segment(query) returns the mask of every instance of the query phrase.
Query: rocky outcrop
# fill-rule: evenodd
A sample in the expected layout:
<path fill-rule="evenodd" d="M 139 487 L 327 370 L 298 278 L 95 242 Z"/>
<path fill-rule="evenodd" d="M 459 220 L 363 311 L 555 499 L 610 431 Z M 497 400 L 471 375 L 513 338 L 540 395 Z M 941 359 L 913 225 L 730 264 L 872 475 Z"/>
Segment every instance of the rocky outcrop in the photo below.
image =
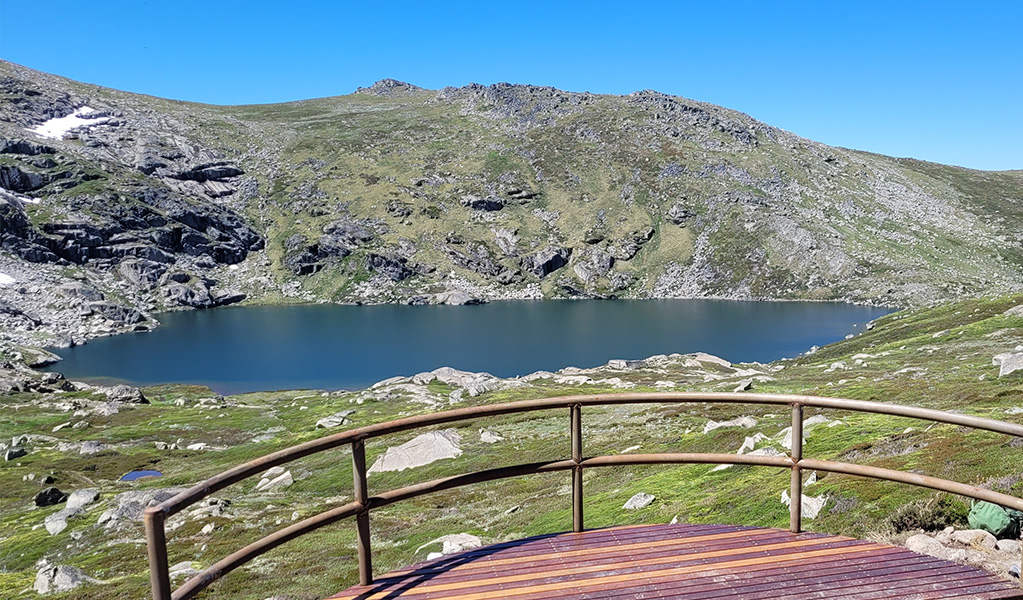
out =
<path fill-rule="evenodd" d="M 81 569 L 68 565 L 43 566 L 38 572 L 33 587 L 36 592 L 42 595 L 47 595 L 53 593 L 62 593 L 70 591 L 86 583 L 99 583 L 96 579 L 87 576 Z"/>
<path fill-rule="evenodd" d="M 1017 579 L 1020 562 L 1020 543 L 1015 540 L 998 540 L 990 533 L 980 530 L 957 530 L 953 527 L 948 527 L 942 531 L 929 533 L 918 533 L 906 539 L 904 546 L 909 550 L 945 560 L 977 566 L 991 572 L 1007 576 L 1014 568 Z"/>
<path fill-rule="evenodd" d="M 549 247 L 527 256 L 523 258 L 521 264 L 523 269 L 534 274 L 537 277 L 542 278 L 567 265 L 572 252 L 572 248 L 556 247 Z"/>

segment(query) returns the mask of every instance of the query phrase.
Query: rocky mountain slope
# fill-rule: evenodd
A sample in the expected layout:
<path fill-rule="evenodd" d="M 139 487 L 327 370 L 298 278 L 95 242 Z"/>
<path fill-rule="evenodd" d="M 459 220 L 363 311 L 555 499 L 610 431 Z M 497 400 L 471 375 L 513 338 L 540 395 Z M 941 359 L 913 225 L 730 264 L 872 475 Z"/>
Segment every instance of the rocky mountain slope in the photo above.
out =
<path fill-rule="evenodd" d="M 0 61 L 0 333 L 9 344 L 78 344 L 93 335 L 153 326 L 151 312 L 180 307 L 210 307 L 239 301 L 434 302 L 460 303 L 505 298 L 604 297 L 643 298 L 686 297 L 833 299 L 912 306 L 965 295 L 1011 291 L 1023 288 L 1023 173 L 981 172 L 824 146 L 720 107 L 650 91 L 612 97 L 511 84 L 427 90 L 389 79 L 346 96 L 273 105 L 224 107 L 178 102 L 96 87 Z"/>

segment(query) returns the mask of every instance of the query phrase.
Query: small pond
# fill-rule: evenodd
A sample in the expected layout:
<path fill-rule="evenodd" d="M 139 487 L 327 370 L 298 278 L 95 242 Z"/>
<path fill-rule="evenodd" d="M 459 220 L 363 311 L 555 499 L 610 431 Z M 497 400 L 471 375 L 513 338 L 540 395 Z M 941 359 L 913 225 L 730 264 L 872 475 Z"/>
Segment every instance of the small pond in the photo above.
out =
<path fill-rule="evenodd" d="M 118 481 L 133 481 L 145 477 L 158 477 L 163 476 L 161 472 L 154 470 L 137 470 L 124 474 Z"/>

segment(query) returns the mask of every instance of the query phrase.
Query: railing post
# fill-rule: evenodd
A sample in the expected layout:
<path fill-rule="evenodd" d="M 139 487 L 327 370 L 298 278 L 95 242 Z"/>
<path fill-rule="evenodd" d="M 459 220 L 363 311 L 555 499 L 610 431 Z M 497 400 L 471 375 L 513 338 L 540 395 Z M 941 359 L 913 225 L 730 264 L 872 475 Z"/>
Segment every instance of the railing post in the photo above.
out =
<path fill-rule="evenodd" d="M 369 520 L 368 493 L 364 442 L 361 438 L 352 442 L 354 501 L 361 504 L 363 508 L 356 516 L 357 532 L 357 548 L 358 552 L 360 585 L 370 585 L 373 579 L 372 574 L 372 567 Z"/>
<path fill-rule="evenodd" d="M 165 513 L 155 507 L 147 509 L 144 513 L 144 522 L 146 531 L 148 559 L 149 563 L 152 593 L 153 600 L 171 600 L 171 596 L 167 550 L 165 530 Z"/>
<path fill-rule="evenodd" d="M 582 532 L 584 528 L 583 513 L 583 482 L 581 460 L 582 462 L 582 429 L 581 404 L 572 404 L 570 408 L 570 416 L 572 460 L 575 465 L 572 469 L 573 532 Z"/>
<path fill-rule="evenodd" d="M 802 482 L 801 468 L 799 464 L 802 458 L 803 442 L 803 405 L 795 402 L 792 406 L 791 449 L 791 457 L 793 464 L 791 471 L 790 486 L 790 532 L 795 533 L 801 533 Z"/>

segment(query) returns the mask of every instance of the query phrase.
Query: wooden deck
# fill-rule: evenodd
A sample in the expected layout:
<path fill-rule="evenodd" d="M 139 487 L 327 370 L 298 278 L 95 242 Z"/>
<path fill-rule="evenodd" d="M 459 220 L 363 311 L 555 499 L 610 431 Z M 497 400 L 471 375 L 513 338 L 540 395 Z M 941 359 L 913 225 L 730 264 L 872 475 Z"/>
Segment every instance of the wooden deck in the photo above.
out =
<path fill-rule="evenodd" d="M 437 559 L 377 578 L 371 586 L 355 586 L 331 598 L 339 600 L 402 599 L 427 600 L 446 598 L 461 600 L 512 599 L 521 600 L 557 599 L 662 598 L 707 599 L 711 598 L 864 600 L 869 599 L 1023 599 L 1018 585 L 975 568 L 916 554 L 902 548 L 843 537 L 810 533 L 792 534 L 784 530 L 712 525 L 645 525 L 541 536 L 494 545 Z"/>

